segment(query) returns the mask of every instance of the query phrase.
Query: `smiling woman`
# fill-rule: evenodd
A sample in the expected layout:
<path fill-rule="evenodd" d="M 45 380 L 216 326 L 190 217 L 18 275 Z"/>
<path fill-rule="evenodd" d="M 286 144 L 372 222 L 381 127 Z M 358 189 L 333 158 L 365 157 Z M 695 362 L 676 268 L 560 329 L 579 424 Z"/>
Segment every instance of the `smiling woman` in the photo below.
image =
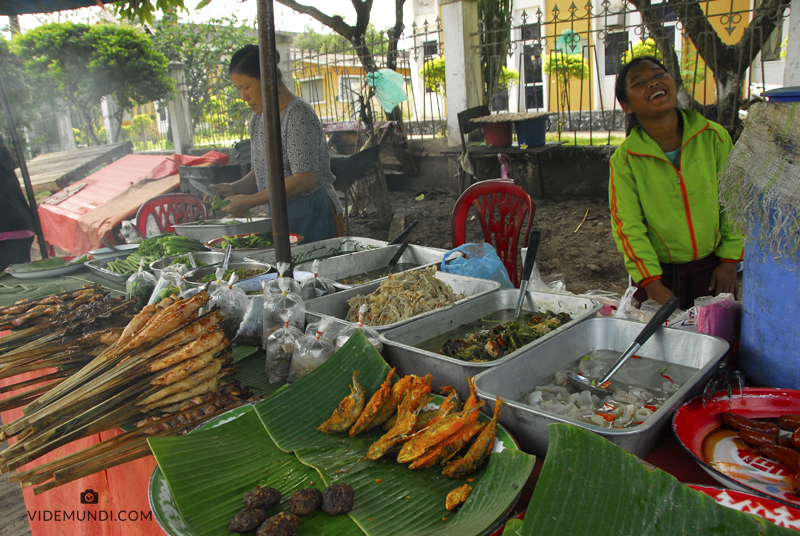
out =
<path fill-rule="evenodd" d="M 342 235 L 337 224 L 343 209 L 333 188 L 334 177 L 330 170 L 330 159 L 326 139 L 318 118 L 311 107 L 291 92 L 278 73 L 278 99 L 280 116 L 284 174 L 290 232 L 303 236 L 306 243 Z M 241 97 L 253 112 L 250 122 L 252 171 L 238 182 L 210 185 L 211 189 L 230 201 L 222 210 L 233 216 L 241 216 L 254 207 L 271 203 L 268 184 L 266 145 L 262 115 L 263 108 L 258 46 L 246 45 L 233 55 L 229 68 L 231 78 Z M 279 54 L 275 62 L 281 62 Z"/>
<path fill-rule="evenodd" d="M 725 214 L 720 211 L 717 176 L 732 147 L 731 138 L 725 129 L 694 111 L 676 109 L 677 93 L 674 81 L 662 63 L 654 57 L 645 56 L 632 59 L 619 73 L 615 88 L 616 97 L 629 119 L 628 136 L 612 156 L 609 195 L 613 233 L 618 249 L 624 256 L 627 270 L 640 289 L 636 298 L 641 302 L 648 297 L 662 304 L 671 296 L 679 296 L 683 310 L 693 305 L 695 298 L 725 292 L 735 293 L 737 284 L 736 267 L 743 257 L 743 236 L 734 232 Z"/>

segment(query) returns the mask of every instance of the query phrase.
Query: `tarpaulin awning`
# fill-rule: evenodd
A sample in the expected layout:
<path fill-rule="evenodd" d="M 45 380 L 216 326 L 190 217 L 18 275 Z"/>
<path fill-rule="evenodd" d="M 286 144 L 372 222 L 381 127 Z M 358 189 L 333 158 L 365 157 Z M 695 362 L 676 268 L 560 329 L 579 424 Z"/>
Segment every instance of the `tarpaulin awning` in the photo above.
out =
<path fill-rule="evenodd" d="M 179 186 L 178 165 L 191 165 L 228 164 L 228 156 L 211 150 L 203 156 L 172 155 L 168 157 L 159 155 L 127 155 L 71 186 L 86 184 L 81 190 L 57 204 L 41 204 L 38 209 L 46 242 L 74 255 L 85 253 L 94 248 L 102 247 L 102 237 L 111 238 L 109 232 L 124 220 L 133 217 L 143 203 L 152 198 L 172 191 Z"/>
<path fill-rule="evenodd" d="M 3 0 L 0 4 L 0 14 L 5 16 L 52 12 L 96 6 L 100 3 L 111 3 L 111 1 L 97 0 Z"/>

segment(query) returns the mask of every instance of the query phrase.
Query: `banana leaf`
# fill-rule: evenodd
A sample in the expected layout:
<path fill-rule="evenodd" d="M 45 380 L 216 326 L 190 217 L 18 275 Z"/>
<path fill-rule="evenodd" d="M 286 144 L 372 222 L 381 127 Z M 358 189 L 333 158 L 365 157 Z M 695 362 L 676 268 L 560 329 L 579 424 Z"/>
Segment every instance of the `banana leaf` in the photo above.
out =
<path fill-rule="evenodd" d="M 449 479 L 441 476 L 441 467 L 413 471 L 389 458 L 373 462 L 362 459 L 369 447 L 383 432 L 350 438 L 346 435 L 328 436 L 317 431 L 316 427 L 328 418 L 341 400 L 349 394 L 353 371 L 359 371 L 358 381 L 370 396 L 390 372 L 388 366 L 360 332 L 356 332 L 341 351 L 314 371 L 254 407 L 275 443 L 286 452 L 294 451 L 300 462 L 316 468 L 327 483 L 341 481 L 352 485 L 356 494 L 355 508 L 349 514 L 367 534 L 413 535 L 418 534 L 457 535 L 482 534 L 492 527 L 513 503 L 532 470 L 535 458 L 519 451 L 507 449 L 490 455 L 490 461 L 469 477 L 476 477 L 470 499 L 457 514 L 444 509 L 446 495 L 451 490 L 465 483 L 465 479 Z"/>
<path fill-rule="evenodd" d="M 797 534 L 791 530 L 780 528 L 761 518 L 733 510 L 718 504 L 709 496 L 686 487 L 668 473 L 648 465 L 600 436 L 576 426 L 565 424 L 550 424 L 550 440 L 547 456 L 521 528 L 515 531 L 520 536 L 529 536 L 545 534 L 568 534 L 572 536 L 595 536 L 632 534 L 650 536 L 699 534 L 762 535 Z"/>
<path fill-rule="evenodd" d="M 182 518 L 193 534 L 227 534 L 228 521 L 241 507 L 241 499 L 246 491 L 260 484 L 279 488 L 286 497 L 298 487 L 322 487 L 336 481 L 351 483 L 355 491 L 355 507 L 349 516 L 330 517 L 318 513 L 300 520 L 299 533 L 349 535 L 366 533 L 370 535 L 433 534 L 466 536 L 484 534 L 497 523 L 514 502 L 533 467 L 534 458 L 519 451 L 507 449 L 491 455 L 490 460 L 475 474 L 474 491 L 459 512 L 449 512 L 444 508 L 445 494 L 465 481 L 444 479 L 436 468 L 414 472 L 393 461 L 358 461 L 376 436 L 351 439 L 347 436 L 328 437 L 314 430 L 319 423 L 328 418 L 340 400 L 348 394 L 353 370 L 358 370 L 368 395 L 385 379 L 388 368 L 366 339 L 359 333 L 341 350 L 319 368 L 294 384 L 281 388 L 252 411 L 238 409 L 231 413 L 244 412 L 241 417 L 210 430 L 205 429 L 180 437 L 150 439 L 149 443 Z M 297 456 L 279 449 L 269 434 L 281 438 L 282 444 L 295 444 Z M 261 423 L 270 421 L 269 433 Z"/>
<path fill-rule="evenodd" d="M 20 264 L 13 264 L 7 269 L 14 272 L 33 272 L 41 270 L 61 267 L 70 264 L 76 264 L 86 262 L 89 256 L 81 255 L 68 262 L 64 257 L 54 257 L 49 259 Z"/>

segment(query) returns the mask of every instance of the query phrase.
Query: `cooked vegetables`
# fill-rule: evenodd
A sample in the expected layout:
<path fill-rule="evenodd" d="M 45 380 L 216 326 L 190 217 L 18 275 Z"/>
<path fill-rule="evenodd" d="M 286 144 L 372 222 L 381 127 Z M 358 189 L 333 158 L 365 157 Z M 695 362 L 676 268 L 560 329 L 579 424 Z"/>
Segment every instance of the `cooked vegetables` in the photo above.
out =
<path fill-rule="evenodd" d="M 272 235 L 268 233 L 253 233 L 245 236 L 224 236 L 219 248 L 224 249 L 229 245 L 231 245 L 232 249 L 260 249 L 273 247 Z"/>

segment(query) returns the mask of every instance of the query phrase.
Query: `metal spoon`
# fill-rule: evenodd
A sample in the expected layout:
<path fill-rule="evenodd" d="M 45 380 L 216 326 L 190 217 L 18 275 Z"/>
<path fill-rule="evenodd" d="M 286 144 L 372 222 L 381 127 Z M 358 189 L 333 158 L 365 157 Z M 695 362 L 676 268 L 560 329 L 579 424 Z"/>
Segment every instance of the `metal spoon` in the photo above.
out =
<path fill-rule="evenodd" d="M 566 372 L 567 380 L 579 391 L 587 390 L 596 395 L 601 396 L 606 396 L 612 394 L 611 389 L 599 387 L 607 383 L 611 378 L 658 329 L 669 317 L 677 307 L 679 302 L 677 297 L 671 297 L 665 302 L 637 336 L 631 344 L 622 354 L 607 373 L 598 381 L 591 380 L 580 374 L 575 372 Z"/>
<path fill-rule="evenodd" d="M 225 255 L 222 264 L 223 273 L 227 272 L 228 270 L 228 266 L 231 255 L 232 247 L 229 243 L 229 245 L 227 245 L 225 251 Z"/>
<path fill-rule="evenodd" d="M 541 232 L 537 230 L 533 230 L 530 234 L 523 270 L 522 279 L 520 283 L 520 291 L 515 312 L 515 318 L 518 318 L 520 313 L 522 304 L 525 296 L 529 280 L 537 253 L 541 236 Z"/>

